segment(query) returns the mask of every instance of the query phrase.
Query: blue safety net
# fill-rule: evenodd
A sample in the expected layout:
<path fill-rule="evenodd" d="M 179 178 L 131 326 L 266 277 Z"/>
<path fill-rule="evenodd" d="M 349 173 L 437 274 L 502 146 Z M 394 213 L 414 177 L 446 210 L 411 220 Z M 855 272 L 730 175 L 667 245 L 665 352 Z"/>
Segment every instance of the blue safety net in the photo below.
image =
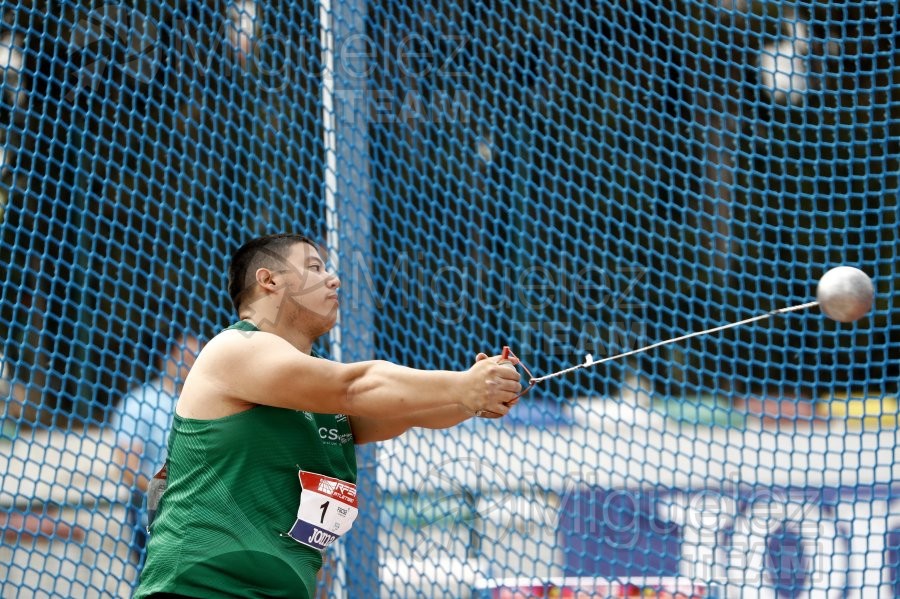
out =
<path fill-rule="evenodd" d="M 899 340 L 894 335 L 900 148 L 896 3 L 511 1 L 415 2 L 243 0 L 23 1 L 0 6 L 0 328 L 5 407 L 0 445 L 0 597 L 130 597 L 138 579 L 145 545 L 145 483 L 161 462 L 178 387 L 198 348 L 235 319 L 224 287 L 228 257 L 243 241 L 264 233 L 299 231 L 320 242 L 342 283 L 340 323 L 317 348 L 337 361 L 383 359 L 418 368 L 466 369 L 479 351 L 494 355 L 507 345 L 535 377 L 625 353 L 629 355 L 543 380 L 504 419 L 472 419 L 448 430 L 413 429 L 396 440 L 359 447 L 361 514 L 352 531 L 328 552 L 320 588 L 323 597 L 893 597 L 900 586 L 900 507 L 896 499 Z M 857 322 L 835 322 L 814 305 L 643 351 L 646 346 L 813 301 L 823 273 L 838 265 L 857 266 L 874 280 L 875 306 Z"/>

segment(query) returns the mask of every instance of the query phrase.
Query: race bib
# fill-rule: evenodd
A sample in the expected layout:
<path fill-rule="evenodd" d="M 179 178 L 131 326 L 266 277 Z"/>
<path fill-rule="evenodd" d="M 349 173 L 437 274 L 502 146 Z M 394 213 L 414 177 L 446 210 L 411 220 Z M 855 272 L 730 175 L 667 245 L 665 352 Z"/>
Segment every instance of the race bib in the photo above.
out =
<path fill-rule="evenodd" d="M 300 502 L 297 514 L 297 519 L 288 534 L 292 538 L 298 542 L 321 551 L 329 546 L 350 529 L 358 514 L 356 485 L 339 479 L 300 470 L 299 475 L 301 487 Z"/>

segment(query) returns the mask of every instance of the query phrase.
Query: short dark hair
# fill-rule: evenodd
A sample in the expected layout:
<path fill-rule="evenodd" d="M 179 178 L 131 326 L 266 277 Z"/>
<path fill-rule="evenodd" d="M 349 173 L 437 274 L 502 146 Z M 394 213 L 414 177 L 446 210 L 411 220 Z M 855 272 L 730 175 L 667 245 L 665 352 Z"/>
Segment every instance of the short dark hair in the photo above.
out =
<path fill-rule="evenodd" d="M 318 245 L 305 235 L 290 233 L 282 233 L 263 236 L 250 240 L 240 247 L 233 255 L 229 264 L 227 288 L 234 309 L 239 312 L 244 295 L 252 287 L 257 269 L 266 267 L 276 269 L 280 266 L 279 262 L 283 262 L 292 247 L 299 243 L 308 243 L 318 249 Z"/>

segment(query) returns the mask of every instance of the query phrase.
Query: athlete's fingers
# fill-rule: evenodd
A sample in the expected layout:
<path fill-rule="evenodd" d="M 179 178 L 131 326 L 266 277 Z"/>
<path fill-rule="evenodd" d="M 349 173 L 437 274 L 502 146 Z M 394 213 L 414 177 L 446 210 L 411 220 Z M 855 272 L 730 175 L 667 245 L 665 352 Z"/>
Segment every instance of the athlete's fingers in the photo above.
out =
<path fill-rule="evenodd" d="M 483 411 L 480 415 L 480 417 L 490 419 L 496 419 L 501 418 L 505 415 L 490 411 Z"/>
<path fill-rule="evenodd" d="M 493 418 L 499 418 L 509 413 L 509 407 L 503 403 L 500 403 L 494 406 L 493 405 L 493 410 L 482 410 L 476 415 L 480 417 Z"/>
<path fill-rule="evenodd" d="M 512 380 L 517 381 L 521 379 L 521 375 L 517 369 L 513 366 L 511 362 L 501 363 L 504 368 L 498 369 L 496 371 L 497 377 L 501 379 Z"/>
<path fill-rule="evenodd" d="M 515 395 L 521 392 L 521 386 L 518 381 L 508 380 L 503 380 L 501 379 L 496 381 L 498 387 L 500 391 L 510 393 Z"/>

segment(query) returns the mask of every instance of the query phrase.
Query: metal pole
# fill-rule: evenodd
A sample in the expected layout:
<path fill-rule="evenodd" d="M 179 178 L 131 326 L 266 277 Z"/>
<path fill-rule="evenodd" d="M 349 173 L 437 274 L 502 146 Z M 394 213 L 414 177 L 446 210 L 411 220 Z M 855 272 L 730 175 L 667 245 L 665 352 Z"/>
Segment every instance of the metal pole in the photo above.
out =
<path fill-rule="evenodd" d="M 330 341 L 333 359 L 349 362 L 371 359 L 375 353 L 373 337 L 374 309 L 372 300 L 362 283 L 368 279 L 370 250 L 370 164 L 367 142 L 366 95 L 369 64 L 366 31 L 366 5 L 364 0 L 321 0 L 319 7 L 320 37 L 323 69 L 321 94 L 324 154 L 324 197 L 328 251 L 335 270 L 346 281 L 342 291 L 342 307 Z M 370 445 L 357 448 L 358 475 L 357 484 L 361 511 L 351 533 L 340 543 L 335 587 L 329 597 L 379 597 L 379 508 L 376 497 L 377 472 L 376 449 Z"/>

